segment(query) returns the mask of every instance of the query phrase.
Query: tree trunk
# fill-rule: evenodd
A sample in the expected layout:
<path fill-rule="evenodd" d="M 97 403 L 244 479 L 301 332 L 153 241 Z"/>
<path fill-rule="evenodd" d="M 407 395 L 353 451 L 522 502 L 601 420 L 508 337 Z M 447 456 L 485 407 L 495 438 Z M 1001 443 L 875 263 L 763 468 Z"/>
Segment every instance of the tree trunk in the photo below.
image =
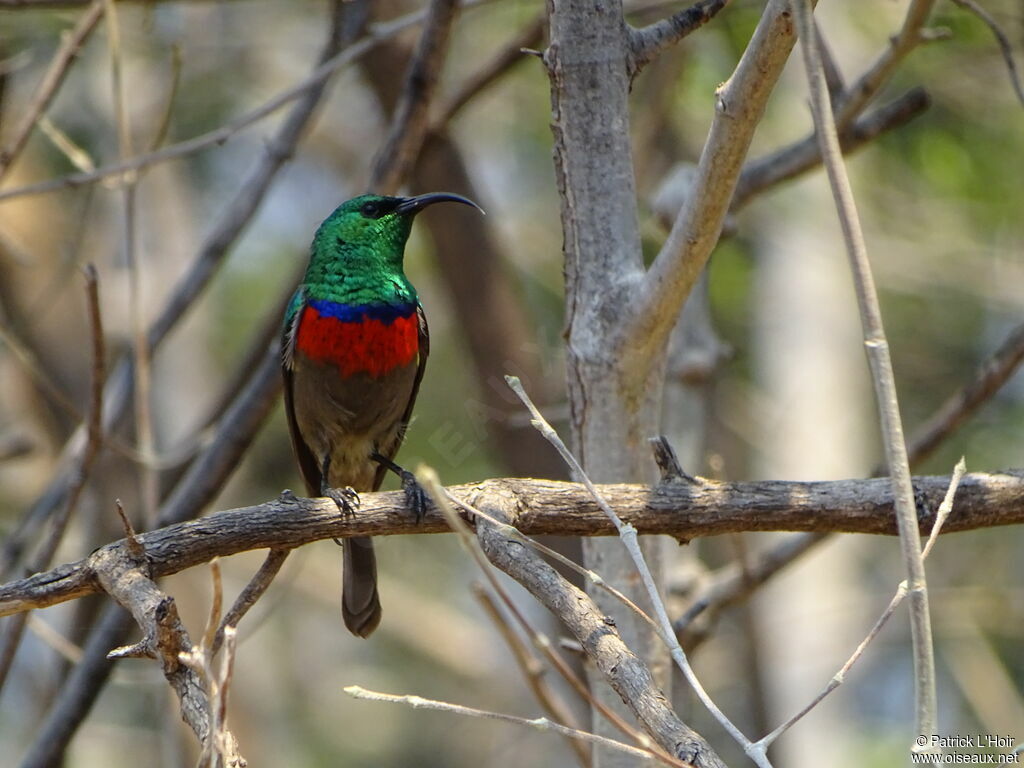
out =
<path fill-rule="evenodd" d="M 664 361 L 647 377 L 637 377 L 617 340 L 643 271 L 629 130 L 626 28 L 619 0 L 595 3 L 576 0 L 550 0 L 550 42 L 545 58 L 551 82 L 555 163 L 562 208 L 566 286 L 567 348 L 567 380 L 573 446 L 584 468 L 595 481 L 652 481 L 655 467 L 646 440 L 658 432 Z M 650 628 L 599 589 L 589 589 L 599 608 L 615 621 L 625 643 L 650 664 L 657 683 L 668 695 L 669 655 Z M 584 541 L 584 563 L 644 607 L 648 603 L 630 558 L 619 540 Z M 602 702 L 628 717 L 623 703 L 598 672 L 589 674 L 591 688 Z M 658 539 L 648 539 L 641 544 L 656 580 L 663 581 L 663 546 Z M 633 765 L 632 757 L 595 749 L 595 767 Z M 613 738 L 618 734 L 599 716 L 594 716 L 593 732 Z"/>

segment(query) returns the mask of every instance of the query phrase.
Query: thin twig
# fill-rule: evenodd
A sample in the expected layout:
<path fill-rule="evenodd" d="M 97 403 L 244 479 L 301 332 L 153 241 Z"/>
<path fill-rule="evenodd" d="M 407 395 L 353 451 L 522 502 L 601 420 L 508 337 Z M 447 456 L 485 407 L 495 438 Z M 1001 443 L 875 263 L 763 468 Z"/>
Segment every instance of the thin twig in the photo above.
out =
<path fill-rule="evenodd" d="M 936 734 L 936 701 L 934 656 L 926 580 L 914 496 L 893 371 L 876 290 L 854 199 L 843 161 L 829 93 L 822 72 L 814 35 L 813 10 L 810 0 L 794 0 L 793 4 L 808 78 L 814 121 L 853 276 L 863 328 L 864 342 L 871 368 L 889 473 L 891 477 L 900 533 L 901 548 L 911 593 L 911 624 L 913 644 L 917 734 Z"/>
<path fill-rule="evenodd" d="M 373 50 L 380 43 L 423 21 L 425 12 L 415 11 L 388 22 L 376 24 L 366 36 L 325 60 L 305 79 L 281 92 L 254 109 L 213 130 L 195 137 L 131 159 L 99 168 L 95 172 L 73 174 L 0 192 L 0 200 L 29 195 L 41 194 L 60 189 L 77 187 L 113 177 L 118 177 L 160 163 L 184 157 L 210 147 L 222 145 L 243 130 L 266 118 L 289 103 L 322 86 L 332 74 Z M 462 5 L 463 9 L 487 0 L 471 0 Z"/>
<path fill-rule="evenodd" d="M 93 466 L 102 448 L 102 432 L 101 417 L 103 406 L 103 381 L 105 377 L 105 343 L 97 275 L 94 265 L 88 264 L 84 270 L 87 306 L 91 339 L 92 365 L 91 393 L 86 445 L 62 511 L 53 517 L 47 537 L 29 565 L 31 572 L 44 571 L 49 565 L 75 512 Z M 28 614 L 14 618 L 8 622 L 4 630 L 0 644 L 0 690 L 6 681 L 23 634 Z"/>
<path fill-rule="evenodd" d="M 483 520 L 490 522 L 507 538 L 519 542 L 519 533 L 511 526 L 454 497 L 441 485 L 435 471 L 421 466 L 417 472 L 417 478 L 441 511 L 450 529 L 455 532 L 492 588 L 533 642 L 578 694 L 617 728 L 644 748 L 654 751 L 666 763 L 677 766 L 680 762 L 648 739 L 595 697 L 587 687 L 553 649 L 549 639 L 532 627 L 496 577 L 478 538 L 472 534 L 465 522 L 455 513 L 453 503 L 469 509 Z"/>
<path fill-rule="evenodd" d="M 105 0 L 94 0 L 84 12 L 73 29 L 64 39 L 54 56 L 31 101 L 21 113 L 21 118 L 13 132 L 13 136 L 0 153 L 0 181 L 5 175 L 26 144 L 29 137 L 40 116 L 45 112 L 69 71 L 72 64 L 91 33 L 96 27 L 104 12 Z"/>
<path fill-rule="evenodd" d="M 849 671 L 861 656 L 908 594 L 908 583 L 904 581 L 899 585 L 893 598 L 868 633 L 849 658 L 819 694 L 796 714 L 760 740 L 766 749 L 782 734 L 820 703 L 827 696 L 844 682 Z M 937 513 L 927 544 L 922 554 L 922 560 L 929 553 L 952 509 L 953 501 L 966 469 L 965 460 L 961 458 L 953 472 L 949 487 Z"/>
<path fill-rule="evenodd" d="M 564 700 L 547 683 L 541 661 L 518 636 L 512 626 L 488 591 L 481 584 L 474 584 L 473 593 L 507 645 L 528 687 L 542 708 L 554 722 L 564 725 L 575 730 L 580 730 L 575 717 Z M 575 755 L 577 763 L 583 768 L 591 766 L 590 753 L 578 740 L 567 737 L 569 744 Z"/>
<path fill-rule="evenodd" d="M 747 738 L 717 706 L 700 683 L 676 637 L 668 614 L 638 543 L 636 528 L 630 524 L 624 523 L 604 498 L 556 432 L 540 413 L 529 397 L 518 378 L 506 375 L 506 381 L 531 413 L 533 426 L 556 448 L 576 478 L 585 486 L 604 513 L 614 524 L 638 571 L 656 615 L 658 634 L 669 649 L 674 661 L 706 708 L 730 735 L 759 766 L 770 766 L 766 753 Z"/>
<path fill-rule="evenodd" d="M 984 8 L 974 0 L 952 0 L 955 4 L 974 14 L 987 25 L 995 37 L 1006 65 L 1012 86 L 1020 102 L 1024 107 L 1024 90 L 1013 54 L 1012 46 L 1007 36 L 993 16 Z"/>
<path fill-rule="evenodd" d="M 210 568 L 212 584 L 212 597 L 207 621 L 201 641 L 201 647 L 210 651 L 221 621 L 221 614 L 223 602 L 223 580 L 218 557 L 210 560 Z"/>
<path fill-rule="evenodd" d="M 394 112 L 389 133 L 379 149 L 373 164 L 368 188 L 377 193 L 394 194 L 408 176 L 427 136 L 430 104 L 435 92 L 447 51 L 449 37 L 458 7 L 457 0 L 431 0 L 417 48 L 409 64 L 401 96 Z"/>
<path fill-rule="evenodd" d="M 876 59 L 872 64 L 842 96 L 835 105 L 834 123 L 841 129 L 845 128 L 864 108 L 879 91 L 905 57 L 929 37 L 922 32 L 935 4 L 935 0 L 911 0 L 899 32 L 889 39 L 889 45 Z"/>
<path fill-rule="evenodd" d="M 391 703 L 405 704 L 418 709 L 429 709 L 478 718 L 494 719 L 534 728 L 543 731 L 552 731 L 567 737 L 616 750 L 647 762 L 657 758 L 649 752 L 587 732 L 581 731 L 558 724 L 545 717 L 528 719 L 502 713 L 483 710 L 425 698 L 415 695 L 394 695 L 366 690 L 360 686 L 352 685 L 342 689 L 348 694 L 358 699 Z"/>
<path fill-rule="evenodd" d="M 282 566 L 291 550 L 279 548 L 270 550 L 260 568 L 236 599 L 230 610 L 224 617 L 209 646 L 213 655 L 217 654 L 224 640 L 224 634 L 228 627 L 236 627 L 240 621 L 265 592 Z"/>
<path fill-rule="evenodd" d="M 142 275 L 136 248 L 136 209 L 138 173 L 124 175 L 121 192 L 123 203 L 121 214 L 122 232 L 122 249 L 129 276 L 128 307 L 134 358 L 134 409 L 136 442 L 143 455 L 155 455 L 155 445 L 151 404 L 151 361 L 146 340 L 143 312 Z M 124 68 L 119 15 L 114 0 L 103 0 L 105 4 L 110 62 L 112 100 L 117 131 L 119 159 L 123 162 L 133 154 L 130 122 L 124 80 Z M 155 470 L 141 463 L 137 467 L 141 496 L 141 519 L 146 521 L 146 527 L 151 527 L 155 522 L 159 500 L 159 477 Z"/>
<path fill-rule="evenodd" d="M 545 14 L 541 13 L 536 16 L 527 24 L 488 62 L 475 69 L 452 95 L 444 100 L 436 110 L 430 122 L 429 132 L 433 133 L 444 129 L 448 124 L 463 107 L 505 73 L 514 65 L 527 58 L 522 49 L 536 46 L 542 38 L 546 23 Z"/>

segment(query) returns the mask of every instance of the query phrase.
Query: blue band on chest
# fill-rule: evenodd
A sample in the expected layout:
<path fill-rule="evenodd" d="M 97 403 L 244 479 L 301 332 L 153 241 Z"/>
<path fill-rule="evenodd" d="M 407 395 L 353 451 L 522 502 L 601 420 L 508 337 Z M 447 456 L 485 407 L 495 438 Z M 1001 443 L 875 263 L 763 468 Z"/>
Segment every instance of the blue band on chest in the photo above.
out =
<path fill-rule="evenodd" d="M 413 303 L 391 304 L 370 304 L 352 305 L 335 302 L 328 300 L 312 300 L 308 303 L 323 317 L 332 317 L 344 322 L 359 322 L 365 319 L 373 319 L 386 324 L 392 323 L 395 319 L 408 317 L 415 312 L 416 307 Z"/>

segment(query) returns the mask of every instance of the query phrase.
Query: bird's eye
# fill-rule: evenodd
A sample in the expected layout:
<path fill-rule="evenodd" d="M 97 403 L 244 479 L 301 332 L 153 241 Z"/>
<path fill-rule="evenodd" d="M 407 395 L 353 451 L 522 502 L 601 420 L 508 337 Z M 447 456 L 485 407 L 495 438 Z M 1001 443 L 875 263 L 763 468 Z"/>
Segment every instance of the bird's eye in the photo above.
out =
<path fill-rule="evenodd" d="M 375 201 L 370 201 L 363 204 L 360 211 L 363 216 L 367 218 L 379 218 L 384 212 L 381 206 Z"/>

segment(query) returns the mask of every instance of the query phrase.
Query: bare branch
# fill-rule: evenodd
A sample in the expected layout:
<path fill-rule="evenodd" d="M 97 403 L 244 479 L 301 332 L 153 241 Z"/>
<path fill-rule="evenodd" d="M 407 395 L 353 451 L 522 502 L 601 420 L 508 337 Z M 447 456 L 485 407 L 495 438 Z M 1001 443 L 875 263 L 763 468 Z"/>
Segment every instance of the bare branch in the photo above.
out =
<path fill-rule="evenodd" d="M 309 76 L 256 108 L 204 134 L 125 161 L 102 167 L 93 172 L 73 174 L 0 192 L 0 200 L 29 195 L 40 194 L 60 189 L 77 187 L 146 168 L 156 164 L 184 157 L 210 147 L 222 145 L 243 130 L 264 119 L 294 100 L 315 91 L 319 92 L 334 73 L 371 51 L 380 43 L 423 21 L 425 13 L 417 11 L 388 22 L 375 25 L 369 34 L 340 51 L 336 48 L 334 54 L 325 58 Z"/>
<path fill-rule="evenodd" d="M 902 60 L 920 44 L 929 37 L 922 32 L 935 4 L 935 0 L 911 0 L 902 25 L 898 33 L 890 38 L 888 47 L 843 95 L 835 105 L 835 122 L 841 131 L 852 119 L 858 115 L 882 87 Z"/>
<path fill-rule="evenodd" d="M 627 64 L 631 78 L 635 78 L 640 71 L 664 50 L 672 46 L 707 23 L 728 4 L 729 0 L 700 0 L 691 6 L 680 10 L 668 17 L 640 29 L 629 28 L 629 47 Z"/>
<path fill-rule="evenodd" d="M 476 584 L 473 588 L 473 593 L 507 645 L 527 685 L 542 708 L 554 722 L 576 730 L 580 729 L 575 717 L 564 700 L 547 683 L 541 661 L 520 638 L 491 595 L 482 585 Z M 577 763 L 583 768 L 588 768 L 591 764 L 589 751 L 577 740 L 567 736 L 569 745 L 575 755 Z"/>
<path fill-rule="evenodd" d="M 459 6 L 457 0 L 431 0 L 417 49 L 408 67 L 402 94 L 394 113 L 389 134 L 378 151 L 370 176 L 369 189 L 377 193 L 394 194 L 408 176 L 427 136 L 430 106 L 445 58 L 449 36 Z"/>
<path fill-rule="evenodd" d="M 226 629 L 230 627 L 236 627 L 238 623 L 265 592 L 282 566 L 290 551 L 286 549 L 271 549 L 261 567 L 239 595 L 232 607 L 224 617 L 210 645 L 211 654 L 216 655 L 223 642 Z"/>
<path fill-rule="evenodd" d="M 211 738 L 211 715 L 208 695 L 203 681 L 193 668 L 181 662 L 181 654 L 191 654 L 194 649 L 186 629 L 179 619 L 174 599 L 161 591 L 149 577 L 145 559 L 137 560 L 129 556 L 127 548 L 119 551 L 107 550 L 96 561 L 96 575 L 103 589 L 128 610 L 144 633 L 143 639 L 135 644 L 114 649 L 108 654 L 109 658 L 148 657 L 160 660 L 165 677 L 179 698 L 182 717 L 205 746 Z M 238 759 L 235 764 L 244 765 L 244 760 Z"/>
<path fill-rule="evenodd" d="M 805 138 L 762 157 L 746 162 L 739 178 L 731 205 L 731 210 L 738 210 L 759 193 L 782 182 L 795 178 L 817 167 L 822 162 L 817 137 L 813 134 Z M 926 91 L 921 88 L 914 88 L 893 101 L 856 120 L 844 130 L 840 137 L 841 148 L 844 154 L 851 154 L 882 134 L 904 125 L 930 107 L 930 100 Z"/>
<path fill-rule="evenodd" d="M 449 97 L 439 106 L 430 122 L 429 132 L 433 133 L 444 129 L 457 113 L 476 96 L 509 70 L 514 65 L 527 58 L 522 49 L 537 46 L 542 39 L 546 20 L 542 12 L 524 26 L 490 61 L 475 69 L 460 86 L 456 92 Z"/>
<path fill-rule="evenodd" d="M 755 129 L 761 118 L 768 99 L 795 42 L 788 0 L 769 0 L 760 22 L 733 75 L 716 92 L 714 119 L 701 156 L 693 189 L 675 220 L 671 232 L 644 278 L 641 290 L 633 303 L 633 310 L 627 321 L 623 339 L 646 339 L 645 348 L 662 349 L 681 307 L 696 281 L 717 241 Z"/>
<path fill-rule="evenodd" d="M 1024 105 L 1024 86 L 1021 81 L 1009 39 L 996 20 L 987 10 L 974 0 L 952 0 L 955 4 L 974 14 L 986 24 L 995 36 L 1006 65 L 1012 85 L 1019 101 Z"/>
<path fill-rule="evenodd" d="M 598 490 L 625 523 L 632 525 L 642 534 L 664 534 L 683 539 L 749 531 L 824 531 L 893 535 L 897 533 L 890 479 L 808 482 L 769 481 L 732 483 L 704 480 L 700 486 L 677 483 L 650 486 L 639 484 L 598 484 Z M 420 524 L 410 518 L 402 491 L 361 494 L 360 515 L 342 518 L 329 500 L 299 498 L 289 494 L 265 504 L 217 512 L 197 520 L 171 524 L 195 504 L 186 503 L 186 492 L 177 492 L 161 514 L 166 527 L 138 535 L 146 548 L 154 578 L 171 574 L 213 559 L 256 549 L 299 547 L 314 541 L 343 537 L 442 533 L 450 530 L 438 511 L 431 507 Z M 582 484 L 546 480 L 501 478 L 448 488 L 451 495 L 488 500 L 512 497 L 516 502 L 515 527 L 524 535 L 610 536 L 617 532 Z M 946 533 L 1024 523 L 1024 469 L 966 475 L 959 490 L 958 507 L 943 529 Z M 0 586 L 0 616 L 51 605 L 100 591 L 88 558 Z M 918 521 L 922 531 L 931 531 L 935 512 L 949 484 L 948 476 L 918 476 L 912 482 L 922 506 Z M 217 475 L 228 456 L 206 459 L 191 469 L 193 484 L 204 467 Z M 210 445 L 219 454 L 225 450 L 220 437 Z M 197 500 L 209 499 L 209 489 L 196 490 Z M 105 545 L 111 549 L 125 546 L 124 540 Z"/>
<path fill-rule="evenodd" d="M 724 765 L 702 737 L 679 720 L 660 691 L 655 686 L 649 668 L 622 641 L 613 623 L 606 620 L 586 593 L 569 583 L 529 548 L 503 534 L 501 528 L 485 521 L 478 521 L 477 534 L 484 551 L 493 564 L 517 581 L 566 624 L 586 653 L 655 741 L 672 756 L 700 767 Z M 514 497 L 492 499 L 473 498 L 474 504 L 499 519 L 515 520 L 516 505 Z"/>
<path fill-rule="evenodd" d="M 797 19 L 805 66 L 808 76 L 813 116 L 822 156 L 838 214 L 854 281 L 866 349 L 875 390 L 888 470 L 891 479 L 900 533 L 901 549 L 910 585 L 917 734 L 935 734 L 937 712 L 933 647 L 926 580 L 911 477 L 893 370 L 879 303 L 857 210 L 841 154 L 836 123 L 814 36 L 812 0 L 794 0 L 793 8 Z"/>
<path fill-rule="evenodd" d="M 53 517 L 47 536 L 29 566 L 32 571 L 39 571 L 48 567 L 76 510 L 81 496 L 102 446 L 102 435 L 103 383 L 105 376 L 105 343 L 97 275 L 94 265 L 90 264 L 84 269 L 88 320 L 91 334 L 92 372 L 90 406 L 87 425 L 87 437 L 84 449 L 75 471 L 74 478 L 62 510 Z M 0 646 L 0 690 L 6 680 L 24 631 L 26 617 L 19 616 L 7 623 L 4 629 Z"/>
<path fill-rule="evenodd" d="M 652 753 L 609 739 L 587 732 L 567 727 L 544 717 L 528 719 L 502 713 L 477 709 L 441 701 L 423 698 L 417 695 L 396 695 L 370 691 L 355 685 L 344 687 L 345 692 L 357 699 L 373 701 L 404 704 L 417 708 L 429 709 L 478 718 L 494 719 L 535 728 L 544 731 L 552 731 L 572 739 L 584 742 L 597 743 L 603 746 L 623 752 L 635 758 L 647 761 L 655 759 Z"/>
<path fill-rule="evenodd" d="M 96 27 L 104 12 L 104 0 L 94 0 L 82 15 L 73 29 L 64 39 L 54 56 L 30 103 L 26 106 L 9 142 L 0 152 L 0 181 L 4 177 L 9 169 L 24 147 L 40 116 L 45 112 L 64 80 L 70 68 L 89 36 Z"/>

